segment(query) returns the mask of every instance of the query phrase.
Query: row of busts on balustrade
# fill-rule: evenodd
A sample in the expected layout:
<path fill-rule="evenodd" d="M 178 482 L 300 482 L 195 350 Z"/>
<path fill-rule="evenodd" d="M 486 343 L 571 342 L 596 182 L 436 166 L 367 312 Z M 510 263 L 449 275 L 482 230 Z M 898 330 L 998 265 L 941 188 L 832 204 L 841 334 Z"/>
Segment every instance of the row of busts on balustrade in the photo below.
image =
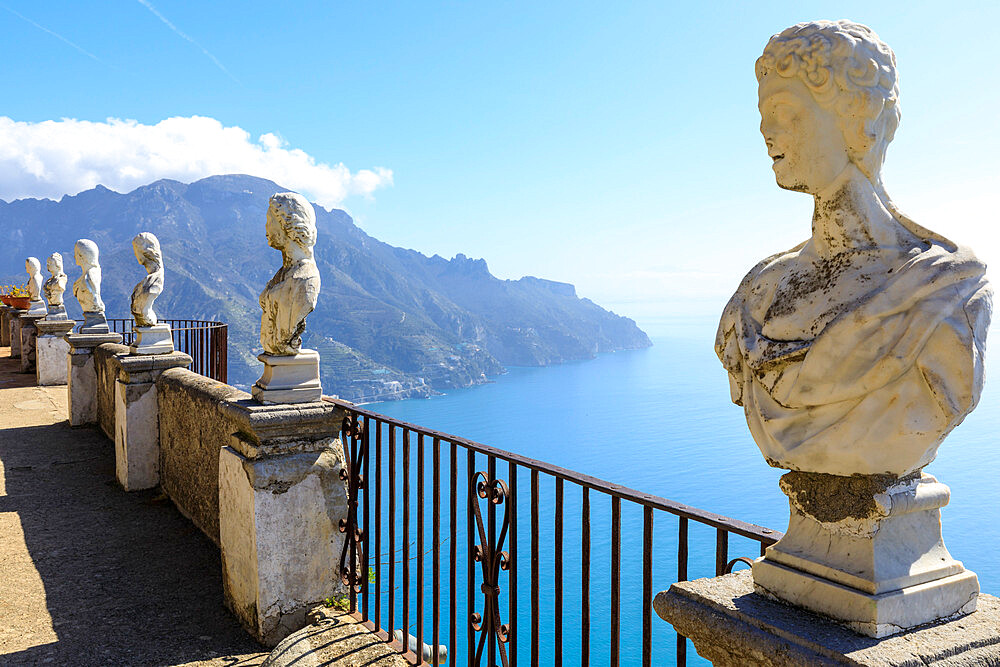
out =
<path fill-rule="evenodd" d="M 260 403 L 300 403 L 320 400 L 319 355 L 315 350 L 303 349 L 301 340 L 306 318 L 316 306 L 320 289 L 320 278 L 313 254 L 317 233 L 314 209 L 305 197 L 295 193 L 277 193 L 270 199 L 266 218 L 265 233 L 269 245 L 282 253 L 282 265 L 264 288 L 259 300 L 262 309 L 260 342 L 264 352 L 258 357 L 265 365 L 264 373 L 253 387 L 253 395 Z M 159 241 L 153 233 L 143 232 L 133 238 L 132 244 L 136 259 L 148 273 L 134 288 L 130 302 L 136 341 L 131 347 L 132 354 L 164 354 L 174 352 L 172 333 L 168 324 L 160 321 L 152 306 L 164 288 L 164 261 Z M 109 328 L 101 295 L 102 274 L 97 243 L 88 239 L 80 239 L 75 243 L 74 258 L 82 273 L 73 284 L 73 294 L 82 308 L 84 320 L 76 332 L 82 334 L 109 334 Z M 50 276 L 43 284 L 40 261 L 34 257 L 27 258 L 29 305 L 26 315 L 52 320 L 68 320 L 63 297 L 68 282 L 61 253 L 49 255 L 46 265 Z"/>

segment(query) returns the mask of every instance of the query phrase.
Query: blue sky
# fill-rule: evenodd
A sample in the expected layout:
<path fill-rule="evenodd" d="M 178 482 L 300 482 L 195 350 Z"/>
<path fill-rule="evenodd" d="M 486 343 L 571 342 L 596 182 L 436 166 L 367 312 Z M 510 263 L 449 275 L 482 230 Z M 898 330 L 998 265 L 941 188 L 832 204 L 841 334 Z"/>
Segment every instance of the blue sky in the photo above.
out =
<path fill-rule="evenodd" d="M 575 283 L 581 294 L 655 329 L 665 316 L 715 316 L 746 269 L 765 254 L 791 246 L 808 236 L 811 200 L 776 188 L 758 125 L 753 64 L 770 35 L 798 21 L 816 18 L 849 18 L 871 25 L 898 55 L 903 118 L 884 171 L 889 192 L 918 222 L 973 246 L 987 261 L 1000 256 L 995 199 L 1000 162 L 1000 46 L 992 30 L 1000 21 L 1000 3 L 672 3 L 302 2 L 291 8 L 260 2 L 193 3 L 165 0 L 80 3 L 0 0 L 0 51 L 5 91 L 0 124 L 0 199 L 73 193 L 95 177 L 110 185 L 217 168 L 258 172 L 279 168 L 284 185 L 349 210 L 366 231 L 385 241 L 431 254 L 484 256 L 495 274 L 508 279 L 530 274 Z M 126 160 L 114 148 L 117 137 L 144 147 Z M 159 143 L 186 133 L 181 143 L 147 158 Z M 150 129 L 166 119 L 214 118 Z M 108 118 L 133 120 L 132 128 L 105 125 Z M 44 125 L 62 119 L 93 122 L 89 125 Z M 186 139 L 212 155 L 194 155 Z"/>

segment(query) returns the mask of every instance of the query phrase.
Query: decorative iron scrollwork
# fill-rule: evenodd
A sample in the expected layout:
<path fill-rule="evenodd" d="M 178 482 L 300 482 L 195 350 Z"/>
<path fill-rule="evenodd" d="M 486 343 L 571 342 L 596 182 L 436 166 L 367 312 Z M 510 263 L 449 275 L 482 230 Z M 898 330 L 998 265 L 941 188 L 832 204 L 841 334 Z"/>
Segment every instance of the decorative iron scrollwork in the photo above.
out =
<path fill-rule="evenodd" d="M 362 572 L 352 565 L 356 566 L 358 555 L 362 553 L 362 544 L 365 538 L 364 531 L 358 526 L 357 515 L 359 491 L 364 487 L 364 478 L 362 474 L 366 447 L 358 447 L 358 442 L 364 434 L 364 426 L 356 414 L 350 413 L 342 422 L 342 441 L 347 465 L 340 472 L 340 479 L 348 482 L 348 508 L 347 517 L 340 520 L 338 525 L 340 532 L 346 534 L 340 562 L 340 576 L 344 585 L 350 587 L 354 594 L 360 593 L 367 580 L 367 572 Z"/>
<path fill-rule="evenodd" d="M 473 559 L 481 564 L 483 581 L 480 588 L 484 596 L 483 614 L 473 613 L 469 619 L 473 632 L 481 632 L 476 651 L 474 664 L 479 665 L 487 641 L 495 641 L 503 667 L 509 667 L 506 644 L 509 640 L 510 625 L 501 623 L 499 603 L 500 590 L 499 579 L 500 571 L 509 571 L 511 564 L 510 554 L 502 549 L 508 531 L 510 515 L 510 493 L 506 482 L 500 479 L 490 479 L 485 472 L 476 472 L 470 483 L 470 493 L 480 540 L 473 550 Z M 503 506 L 503 518 L 500 532 L 495 545 L 489 541 L 479 504 L 480 498 L 497 506 Z"/>

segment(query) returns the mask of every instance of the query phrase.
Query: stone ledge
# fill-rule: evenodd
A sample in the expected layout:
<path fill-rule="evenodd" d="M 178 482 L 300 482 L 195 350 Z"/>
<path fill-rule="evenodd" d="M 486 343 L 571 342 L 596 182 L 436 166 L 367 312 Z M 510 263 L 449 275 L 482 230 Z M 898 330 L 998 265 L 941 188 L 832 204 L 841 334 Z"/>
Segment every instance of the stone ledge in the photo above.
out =
<path fill-rule="evenodd" d="M 188 367 L 193 363 L 193 359 L 185 353 L 177 351 L 165 354 L 145 355 L 119 355 L 117 360 L 119 365 L 117 378 L 126 383 L 154 382 L 158 373 L 168 369 L 180 367 Z"/>
<path fill-rule="evenodd" d="M 945 667 L 970 667 L 974 665 L 1000 665 L 1000 599 L 982 593 L 978 599 L 978 610 L 973 614 L 916 628 L 881 640 L 863 636 L 831 621 L 797 608 L 767 599 L 753 592 L 753 580 L 749 570 L 720 577 L 675 583 L 670 589 L 657 594 L 653 604 L 657 614 L 694 643 L 698 653 L 718 666 L 758 665 L 766 667 L 846 665 L 872 667 L 924 667 L 929 664 Z"/>
<path fill-rule="evenodd" d="M 326 447 L 320 443 L 310 447 L 311 442 L 339 435 L 344 414 L 343 407 L 321 401 L 309 403 L 262 405 L 252 399 L 228 400 L 221 408 L 237 423 L 238 430 L 232 444 L 246 457 L 251 458 L 286 453 L 292 450 L 299 451 L 318 450 Z"/>

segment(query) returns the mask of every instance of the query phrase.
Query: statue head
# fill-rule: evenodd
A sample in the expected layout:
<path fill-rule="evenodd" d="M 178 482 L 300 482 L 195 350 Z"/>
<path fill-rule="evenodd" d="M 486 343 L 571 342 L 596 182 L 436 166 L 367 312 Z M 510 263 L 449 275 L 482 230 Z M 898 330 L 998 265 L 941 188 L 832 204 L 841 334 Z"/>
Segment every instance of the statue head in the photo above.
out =
<path fill-rule="evenodd" d="M 37 258 L 33 257 L 28 257 L 25 262 L 26 273 L 27 272 L 29 276 L 33 277 L 39 274 L 41 270 L 41 266 L 40 262 Z"/>
<path fill-rule="evenodd" d="M 81 239 L 76 242 L 74 249 L 74 255 L 75 263 L 83 268 L 87 268 L 97 266 L 99 261 L 99 250 L 97 244 L 91 240 L 87 239 Z"/>
<path fill-rule="evenodd" d="M 313 207 L 304 196 L 295 193 L 277 193 L 271 197 L 268 208 L 265 231 L 269 246 L 284 252 L 290 243 L 294 243 L 308 256 L 312 256 L 312 247 L 316 244 L 317 234 L 315 214 Z"/>
<path fill-rule="evenodd" d="M 162 267 L 162 255 L 159 242 L 157 238 L 154 234 L 147 232 L 143 232 L 136 235 L 133 239 L 132 244 L 135 256 L 138 262 L 144 266 L 150 272 L 157 270 Z"/>
<path fill-rule="evenodd" d="M 63 273 L 63 262 L 62 255 L 55 251 L 47 260 L 47 269 L 51 275 L 56 276 Z"/>
<path fill-rule="evenodd" d="M 887 147 L 893 137 L 900 118 L 895 57 L 891 49 L 868 27 L 845 20 L 835 21 L 814 21 L 797 24 L 772 37 L 756 63 L 761 127 L 779 186 L 787 189 L 815 193 L 829 184 L 852 162 L 881 191 L 881 169 Z"/>

